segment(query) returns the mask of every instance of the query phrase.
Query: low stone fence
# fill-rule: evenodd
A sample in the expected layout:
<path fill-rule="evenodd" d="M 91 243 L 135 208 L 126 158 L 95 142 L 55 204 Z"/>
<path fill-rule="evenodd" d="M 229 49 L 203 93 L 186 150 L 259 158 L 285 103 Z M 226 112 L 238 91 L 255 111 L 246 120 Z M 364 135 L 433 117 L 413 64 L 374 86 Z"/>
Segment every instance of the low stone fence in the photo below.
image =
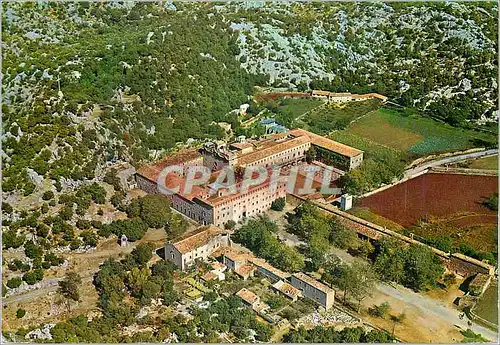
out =
<path fill-rule="evenodd" d="M 435 167 L 431 167 L 430 170 L 431 172 L 442 173 L 462 174 L 467 175 L 471 175 L 492 176 L 498 176 L 498 172 L 497 170 L 475 169 L 463 168 Z"/>

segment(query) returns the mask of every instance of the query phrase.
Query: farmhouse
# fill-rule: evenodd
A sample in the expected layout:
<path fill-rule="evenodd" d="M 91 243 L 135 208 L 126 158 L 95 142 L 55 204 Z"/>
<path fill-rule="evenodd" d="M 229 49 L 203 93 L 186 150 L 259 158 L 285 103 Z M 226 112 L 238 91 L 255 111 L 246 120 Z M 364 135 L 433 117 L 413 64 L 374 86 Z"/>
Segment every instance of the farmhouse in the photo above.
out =
<path fill-rule="evenodd" d="M 262 313 L 269 309 L 270 308 L 267 304 L 260 301 L 260 297 L 251 291 L 245 288 L 241 288 L 236 294 L 236 296 L 240 297 L 245 303 L 252 307 L 253 310 L 258 313 Z"/>
<path fill-rule="evenodd" d="M 191 232 L 189 232 L 176 239 L 172 242 L 165 245 L 165 259 L 171 262 L 183 271 L 184 270 L 193 264 L 196 259 L 204 260 L 214 252 L 224 246 L 229 245 L 229 236 L 228 232 L 212 225 L 203 226 Z"/>
<path fill-rule="evenodd" d="M 223 260 L 224 264 L 230 269 L 232 270 L 239 276 L 245 280 L 253 276 L 256 268 L 249 261 L 252 257 L 252 255 L 243 253 L 237 253 L 229 251 L 229 252 L 224 253 Z"/>
<path fill-rule="evenodd" d="M 334 290 L 330 288 L 318 281 L 303 273 L 299 272 L 292 275 L 291 280 L 291 285 L 301 291 L 302 295 L 310 299 L 324 307 L 325 309 L 329 309 L 333 305 L 334 301 Z"/>
<path fill-rule="evenodd" d="M 287 193 L 287 176 L 283 173 L 277 177 L 276 188 L 270 188 L 273 182 L 270 176 L 262 182 L 252 186 L 243 192 L 232 193 L 234 190 L 241 191 L 243 176 L 236 176 L 235 184 L 222 186 L 216 182 L 220 174 L 225 174 L 225 166 L 236 169 L 259 166 L 267 168 L 269 173 L 273 167 L 282 167 L 284 172 L 293 166 L 304 166 L 307 152 L 313 145 L 317 151 L 316 164 L 321 167 L 321 161 L 333 167 L 332 181 L 341 176 L 344 170 L 354 169 L 362 163 L 364 152 L 301 129 L 297 129 L 282 133 L 274 134 L 258 140 L 251 140 L 229 144 L 210 142 L 206 143 L 198 150 L 184 150 L 155 164 L 142 167 L 136 173 L 137 186 L 149 193 L 161 193 L 163 187 L 174 191 L 165 195 L 171 200 L 171 207 L 203 225 L 211 224 L 222 226 L 230 221 L 239 222 L 246 218 L 260 214 L 268 210 L 274 200 L 285 197 Z M 187 169 L 194 166 L 203 166 L 211 170 L 212 174 L 207 183 L 186 188 Z M 168 172 L 164 169 L 177 166 L 177 170 Z M 321 181 L 320 176 L 315 176 L 316 181 Z"/>

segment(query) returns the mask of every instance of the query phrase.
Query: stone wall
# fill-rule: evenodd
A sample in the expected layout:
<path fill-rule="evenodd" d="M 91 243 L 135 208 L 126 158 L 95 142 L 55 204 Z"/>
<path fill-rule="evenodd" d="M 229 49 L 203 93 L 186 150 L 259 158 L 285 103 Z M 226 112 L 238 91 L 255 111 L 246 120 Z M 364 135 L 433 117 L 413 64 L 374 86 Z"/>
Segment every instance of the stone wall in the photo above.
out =
<path fill-rule="evenodd" d="M 335 207 L 329 204 L 323 204 L 314 201 L 312 202 L 327 214 L 336 218 L 338 221 L 349 229 L 354 230 L 360 237 L 367 238 L 371 240 L 378 240 L 385 236 L 396 238 L 406 243 L 426 246 L 442 259 L 448 270 L 462 276 L 468 276 L 479 273 L 493 275 L 495 270 L 494 266 L 459 253 L 450 254 L 408 237 L 357 217 L 345 212 L 339 210 Z M 305 200 L 295 195 L 289 195 L 290 199 L 295 198 L 297 204 Z"/>

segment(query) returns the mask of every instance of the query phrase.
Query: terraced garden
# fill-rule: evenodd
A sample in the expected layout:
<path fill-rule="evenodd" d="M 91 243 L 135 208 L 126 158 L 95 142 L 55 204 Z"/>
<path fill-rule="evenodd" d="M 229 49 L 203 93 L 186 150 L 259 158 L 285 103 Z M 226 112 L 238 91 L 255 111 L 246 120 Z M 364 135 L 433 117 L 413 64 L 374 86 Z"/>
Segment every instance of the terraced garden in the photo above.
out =
<path fill-rule="evenodd" d="M 487 146 L 496 143 L 496 138 L 493 134 L 454 127 L 417 114 L 407 113 L 390 109 L 383 108 L 373 112 L 357 121 L 347 128 L 344 132 L 368 139 L 376 143 L 390 147 L 399 150 L 405 151 L 417 156 L 424 156 L 429 154 L 450 151 L 462 150 L 474 147 Z"/>

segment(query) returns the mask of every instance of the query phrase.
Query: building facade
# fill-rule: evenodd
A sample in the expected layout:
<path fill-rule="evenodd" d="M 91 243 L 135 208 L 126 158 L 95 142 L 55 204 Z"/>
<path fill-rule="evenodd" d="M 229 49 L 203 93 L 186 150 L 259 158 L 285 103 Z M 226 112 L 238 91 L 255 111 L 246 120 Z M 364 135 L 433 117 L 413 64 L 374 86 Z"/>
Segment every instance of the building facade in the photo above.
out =
<path fill-rule="evenodd" d="M 171 262 L 181 270 L 185 270 L 195 263 L 195 259 L 205 260 L 214 252 L 225 246 L 228 246 L 230 242 L 228 232 L 212 225 L 203 226 L 191 232 L 185 234 L 171 242 L 167 243 L 165 246 L 165 259 Z"/>
<path fill-rule="evenodd" d="M 237 176 L 233 185 L 215 190 L 213 183 L 225 167 L 231 167 L 235 171 L 249 167 L 265 167 L 270 172 L 273 167 L 282 167 L 284 171 L 289 171 L 291 166 L 301 166 L 305 164 L 307 152 L 313 147 L 318 151 L 316 163 L 323 168 L 325 164 L 332 166 L 333 180 L 341 176 L 344 171 L 356 168 L 363 162 L 363 152 L 356 149 L 301 129 L 296 129 L 255 140 L 251 140 L 229 144 L 212 142 L 206 143 L 198 150 L 194 149 L 184 150 L 155 164 L 142 167 L 136 173 L 137 186 L 149 193 L 164 193 L 159 185 L 172 189 L 177 188 L 175 193 L 166 193 L 171 202 L 171 207 L 203 225 L 212 224 L 222 227 L 230 221 L 239 222 L 246 218 L 261 214 L 269 209 L 273 201 L 286 196 L 288 176 L 280 174 L 275 185 L 269 178 L 243 192 L 232 192 L 241 190 L 243 176 Z M 193 166 L 204 166 L 212 170 L 212 175 L 206 184 L 194 186 L 188 193 L 184 191 L 187 169 Z M 164 169 L 172 166 L 182 167 L 177 173 L 170 172 L 164 176 Z M 319 175 L 315 177 L 318 183 L 322 181 Z M 159 178 L 166 179 L 158 182 Z"/>
<path fill-rule="evenodd" d="M 332 289 L 320 282 L 303 273 L 299 272 L 292 275 L 290 281 L 292 286 L 300 290 L 302 295 L 312 300 L 326 309 L 332 308 L 334 301 L 334 297 L 335 293 L 333 289 Z"/>

